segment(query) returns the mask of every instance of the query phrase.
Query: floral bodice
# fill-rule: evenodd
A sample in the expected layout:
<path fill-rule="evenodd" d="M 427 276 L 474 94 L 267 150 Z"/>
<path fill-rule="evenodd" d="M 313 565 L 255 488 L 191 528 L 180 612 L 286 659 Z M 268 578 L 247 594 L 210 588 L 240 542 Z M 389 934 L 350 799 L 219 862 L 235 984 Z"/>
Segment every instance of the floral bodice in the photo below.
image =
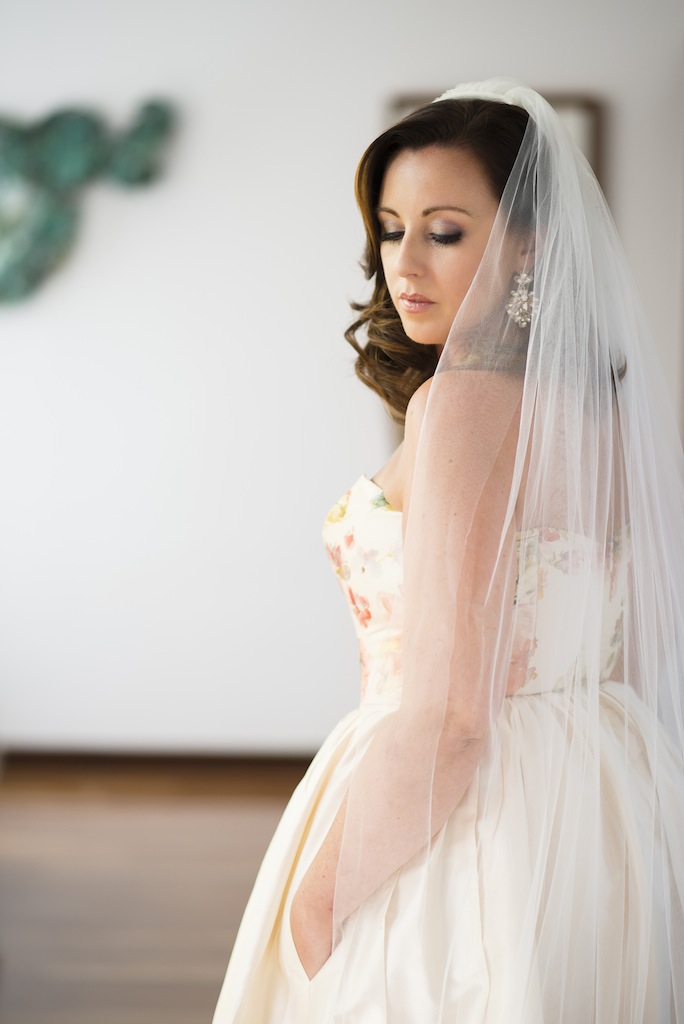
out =
<path fill-rule="evenodd" d="M 399 700 L 401 685 L 402 588 L 403 573 L 402 514 L 387 502 L 382 491 L 372 480 L 363 475 L 332 508 L 326 518 L 323 532 L 325 545 L 353 616 L 359 645 L 361 668 L 361 698 L 363 702 L 393 702 Z"/>
<path fill-rule="evenodd" d="M 515 627 L 508 689 L 525 695 L 561 687 L 566 676 L 576 672 L 579 639 L 586 631 L 587 615 L 599 625 L 600 681 L 610 678 L 621 652 L 626 560 L 622 543 L 616 540 L 602 556 L 603 571 L 595 594 L 586 594 L 586 574 L 578 572 L 584 558 L 590 556 L 589 541 L 558 529 L 540 528 L 517 535 L 519 566 L 514 595 Z M 401 692 L 402 597 L 402 513 L 389 504 L 379 486 L 363 475 L 327 514 L 323 530 L 324 543 L 353 616 L 359 647 L 361 667 L 361 699 L 364 704 L 398 704 Z"/>

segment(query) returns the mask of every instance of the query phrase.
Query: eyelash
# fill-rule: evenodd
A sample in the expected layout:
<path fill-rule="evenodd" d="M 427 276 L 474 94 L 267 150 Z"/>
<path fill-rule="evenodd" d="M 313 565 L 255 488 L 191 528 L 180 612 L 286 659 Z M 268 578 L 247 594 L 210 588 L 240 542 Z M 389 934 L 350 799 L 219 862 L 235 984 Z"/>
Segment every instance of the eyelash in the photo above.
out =
<path fill-rule="evenodd" d="M 451 234 L 441 234 L 431 233 L 429 236 L 432 241 L 439 245 L 449 245 L 458 243 L 463 237 L 463 232 L 459 231 Z M 380 242 L 393 242 L 400 241 L 403 236 L 403 232 L 385 232 L 380 235 Z"/>

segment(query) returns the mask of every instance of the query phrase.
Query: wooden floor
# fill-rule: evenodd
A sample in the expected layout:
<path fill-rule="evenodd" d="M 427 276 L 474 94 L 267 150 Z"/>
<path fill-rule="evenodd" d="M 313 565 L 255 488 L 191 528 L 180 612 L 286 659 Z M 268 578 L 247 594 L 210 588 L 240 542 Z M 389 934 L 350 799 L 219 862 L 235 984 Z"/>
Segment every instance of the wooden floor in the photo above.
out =
<path fill-rule="evenodd" d="M 265 848 L 290 793 L 305 770 L 305 762 L 174 761 L 22 757 L 9 758 L 0 777 L 0 1024 L 209 1024 L 241 914 Z"/>

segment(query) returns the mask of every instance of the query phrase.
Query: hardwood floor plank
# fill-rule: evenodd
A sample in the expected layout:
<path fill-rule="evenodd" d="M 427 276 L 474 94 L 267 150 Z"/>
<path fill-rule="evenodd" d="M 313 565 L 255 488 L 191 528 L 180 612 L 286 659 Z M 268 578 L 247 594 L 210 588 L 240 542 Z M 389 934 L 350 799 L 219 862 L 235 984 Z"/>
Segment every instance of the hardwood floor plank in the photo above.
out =
<path fill-rule="evenodd" d="M 205 1024 L 209 1024 L 237 927 L 261 860 L 286 801 L 303 770 L 303 763 L 266 765 L 236 765 L 133 764 L 129 759 L 120 763 L 9 762 L 0 784 L 0 1024 Z"/>

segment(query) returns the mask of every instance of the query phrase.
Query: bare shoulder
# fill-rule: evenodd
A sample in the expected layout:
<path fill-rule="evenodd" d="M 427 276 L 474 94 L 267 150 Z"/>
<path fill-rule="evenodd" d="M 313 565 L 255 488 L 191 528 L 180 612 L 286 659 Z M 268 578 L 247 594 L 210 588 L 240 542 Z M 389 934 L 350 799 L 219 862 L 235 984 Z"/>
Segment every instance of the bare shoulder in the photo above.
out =
<path fill-rule="evenodd" d="M 404 439 L 400 469 L 400 487 L 404 516 L 402 528 L 405 530 L 408 517 L 418 443 L 434 378 L 430 378 L 418 387 L 411 397 L 407 407 L 405 419 Z"/>
<path fill-rule="evenodd" d="M 421 384 L 412 395 L 407 406 L 405 421 L 405 434 L 407 445 L 411 436 L 415 434 L 416 438 L 420 430 L 424 417 L 431 389 L 435 378 L 433 376 Z"/>
<path fill-rule="evenodd" d="M 446 465 L 464 477 L 470 474 L 476 481 L 481 467 L 488 466 L 501 455 L 503 466 L 513 462 L 519 430 L 519 420 L 523 378 L 502 372 L 471 369 L 456 369 L 441 372 L 423 383 L 412 396 L 407 409 L 405 433 L 405 449 L 402 461 L 402 487 L 405 504 L 409 504 L 418 447 L 428 406 L 430 410 L 429 428 L 422 443 L 429 445 L 430 460 L 436 467 L 437 476 Z"/>
<path fill-rule="evenodd" d="M 413 394 L 408 404 L 406 416 L 406 438 L 408 450 L 415 449 L 429 402 L 435 423 L 445 429 L 456 427 L 469 433 L 480 433 L 490 419 L 498 420 L 501 414 L 510 414 L 519 405 L 522 395 L 523 382 L 520 376 L 501 372 L 470 369 L 455 369 L 441 372 L 423 383 Z"/>

